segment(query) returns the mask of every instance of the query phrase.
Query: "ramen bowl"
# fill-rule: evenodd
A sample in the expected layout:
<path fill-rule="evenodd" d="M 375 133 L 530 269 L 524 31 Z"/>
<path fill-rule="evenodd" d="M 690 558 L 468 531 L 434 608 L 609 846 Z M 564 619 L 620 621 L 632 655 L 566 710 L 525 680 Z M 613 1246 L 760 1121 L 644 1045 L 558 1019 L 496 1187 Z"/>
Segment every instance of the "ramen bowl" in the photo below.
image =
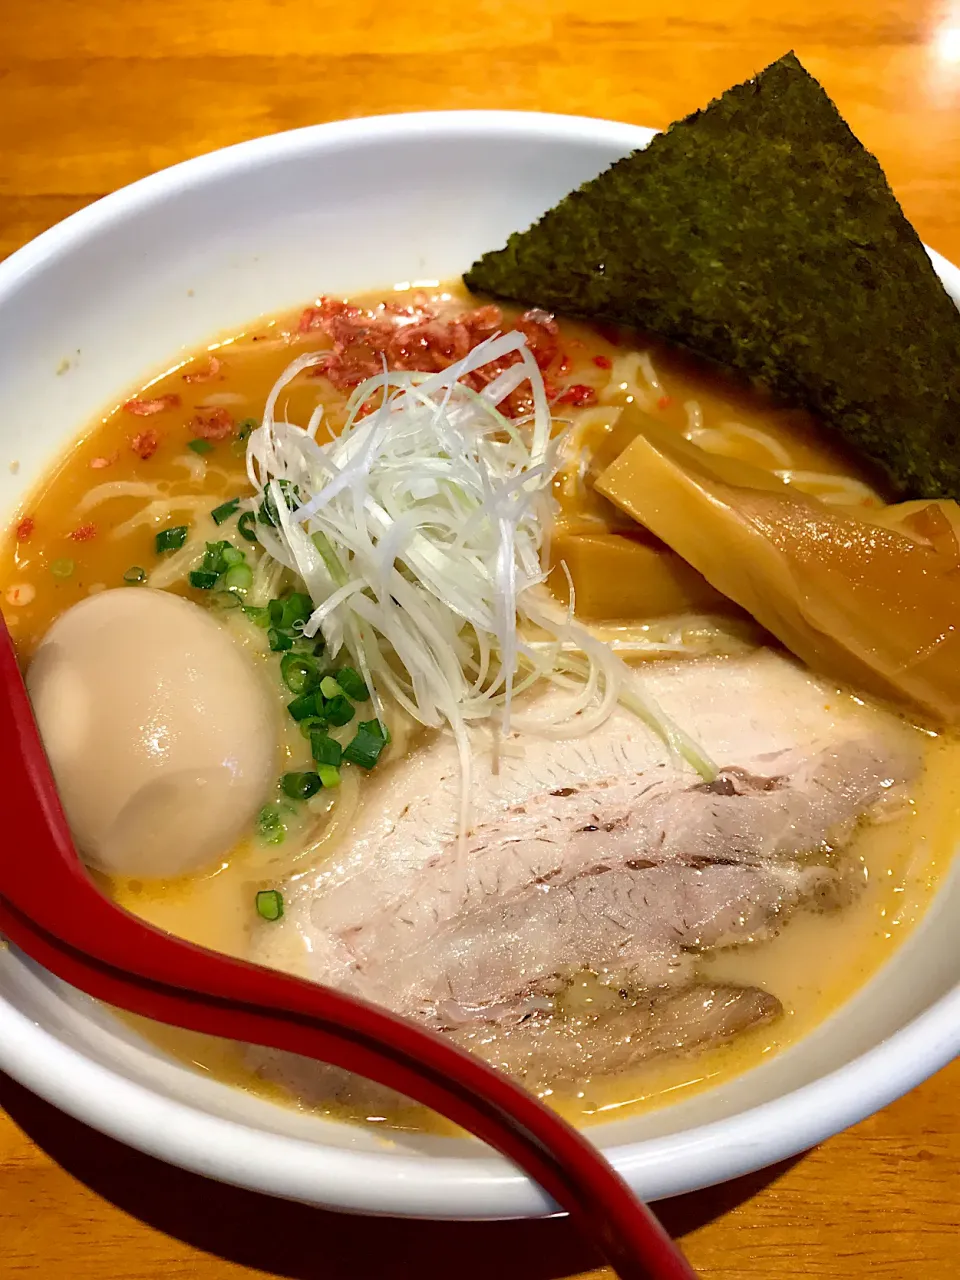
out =
<path fill-rule="evenodd" d="M 459 275 L 476 256 L 529 222 L 572 188 L 651 138 L 651 131 L 618 123 L 538 114 L 468 112 L 387 117 L 330 124 L 253 141 L 182 164 L 107 197 L 47 232 L 0 265 L 0 497 L 8 517 L 81 429 L 124 391 L 224 330 L 295 305 L 320 290 L 334 294 Z M 467 1138 L 380 1132 L 283 1106 L 195 1071 L 106 1009 L 63 985 L 11 947 L 0 950 L 0 1068 L 58 1107 L 123 1142 L 187 1169 L 244 1187 L 316 1205 L 370 1213 L 472 1219 L 538 1216 L 553 1210 L 542 1191 L 496 1155 Z M 659 1110 L 595 1124 L 590 1134 L 641 1197 L 654 1200 L 720 1182 L 801 1152 L 887 1104 L 945 1065 L 960 1049 L 960 873 L 948 874 L 928 913 L 875 977 L 813 1033 L 743 1075 Z M 960 301 L 960 271 L 931 253 L 947 291 Z"/>

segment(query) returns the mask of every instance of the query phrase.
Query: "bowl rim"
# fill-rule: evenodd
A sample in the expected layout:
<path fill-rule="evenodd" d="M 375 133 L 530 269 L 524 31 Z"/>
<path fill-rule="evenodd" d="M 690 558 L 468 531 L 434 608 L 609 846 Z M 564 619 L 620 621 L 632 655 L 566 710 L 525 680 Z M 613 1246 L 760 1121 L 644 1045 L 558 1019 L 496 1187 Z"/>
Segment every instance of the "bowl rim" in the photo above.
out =
<path fill-rule="evenodd" d="M 498 1156 L 438 1159 L 434 1156 L 351 1150 L 269 1132 L 164 1096 L 74 1049 L 0 997 L 0 1068 L 63 1111 L 132 1146 L 175 1165 L 232 1184 L 299 1201 L 364 1213 L 473 1220 L 539 1216 L 555 1212 L 555 1205 L 536 1185 Z M 834 1071 L 764 1104 L 680 1133 L 606 1148 L 610 1161 L 641 1195 L 663 1197 L 711 1185 L 795 1155 L 889 1104 L 960 1054 L 960 983 L 890 1037 Z M 533 112 L 445 111 L 387 115 L 332 122 L 254 139 L 187 160 L 119 189 L 66 218 L 0 263 L 0 306 L 32 272 L 54 263 L 87 237 L 178 193 L 277 160 L 369 143 L 425 136 L 516 136 L 632 150 L 647 143 L 656 130 L 597 118 Z M 929 249 L 934 266 L 949 292 L 960 302 L 960 270 Z M 12 948 L 25 968 L 44 972 Z"/>

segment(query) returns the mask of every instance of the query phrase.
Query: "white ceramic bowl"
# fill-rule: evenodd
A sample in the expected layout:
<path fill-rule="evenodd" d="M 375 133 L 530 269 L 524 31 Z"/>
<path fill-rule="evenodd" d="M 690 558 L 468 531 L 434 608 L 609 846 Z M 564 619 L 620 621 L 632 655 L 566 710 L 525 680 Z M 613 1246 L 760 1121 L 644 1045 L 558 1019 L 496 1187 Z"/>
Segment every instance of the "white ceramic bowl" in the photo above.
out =
<path fill-rule="evenodd" d="M 409 280 L 456 277 L 481 251 L 498 245 L 569 190 L 651 137 L 650 131 L 614 123 L 556 116 L 482 112 L 401 116 L 337 123 L 255 141 L 180 165 L 109 196 L 51 230 L 0 265 L 0 505 L 9 512 L 83 426 L 133 385 L 221 331 L 310 298 Z M 538 1188 L 479 1144 L 440 1138 L 393 1137 L 288 1111 L 204 1077 L 158 1051 L 98 1006 L 58 982 L 13 950 L 0 948 L 0 1067 L 65 1111 L 153 1155 L 222 1180 L 314 1204 L 379 1213 L 475 1219 L 543 1214 L 553 1208 Z M 954 874 L 923 923 L 881 973 L 836 1015 L 801 1043 L 731 1083 L 654 1114 L 595 1127 L 591 1133 L 636 1190 L 653 1200 L 749 1172 L 808 1147 L 880 1108 L 948 1062 L 960 1047 L 960 874 Z M 954 297 L 960 299 L 960 272 L 934 255 L 935 265 Z"/>

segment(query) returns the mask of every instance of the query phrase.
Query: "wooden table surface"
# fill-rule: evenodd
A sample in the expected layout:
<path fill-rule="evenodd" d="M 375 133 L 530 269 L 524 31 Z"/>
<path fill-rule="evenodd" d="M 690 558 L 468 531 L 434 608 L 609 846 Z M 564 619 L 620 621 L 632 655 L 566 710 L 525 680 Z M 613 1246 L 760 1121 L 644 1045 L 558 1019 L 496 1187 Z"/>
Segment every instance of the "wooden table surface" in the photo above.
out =
<path fill-rule="evenodd" d="M 86 203 L 159 167 L 253 136 L 339 117 L 417 109 L 499 107 L 579 113 L 663 126 L 793 47 L 825 85 L 861 139 L 876 153 L 923 239 L 960 261 L 960 3 L 919 0 L 665 0 L 477 0 L 454 11 L 437 0 L 356 0 L 344 6 L 306 0 L 0 0 L 0 256 Z M 596 1267 L 563 1222 L 442 1226 L 338 1217 L 230 1190 L 159 1164 L 85 1129 L 0 1076 L 0 1274 L 20 1280 L 225 1280 L 247 1276 L 374 1280 L 553 1280 Z M 907 1098 L 792 1164 L 662 1206 L 663 1217 L 707 1280 L 781 1280 L 798 1275 L 836 1280 L 945 1280 L 960 1276 L 960 1062 Z"/>

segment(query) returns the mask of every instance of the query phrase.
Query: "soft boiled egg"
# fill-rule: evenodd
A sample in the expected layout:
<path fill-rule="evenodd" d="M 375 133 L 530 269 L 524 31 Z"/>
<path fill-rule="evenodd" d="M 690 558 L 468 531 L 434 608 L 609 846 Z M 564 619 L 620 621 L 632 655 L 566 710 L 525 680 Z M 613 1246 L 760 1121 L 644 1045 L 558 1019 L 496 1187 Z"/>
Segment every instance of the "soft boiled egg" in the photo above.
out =
<path fill-rule="evenodd" d="M 36 718 L 77 848 L 88 863 L 111 874 L 140 878 L 169 879 L 201 870 L 230 849 L 264 803 L 277 775 L 277 712 L 264 678 L 222 625 L 205 610 L 176 595 L 143 587 L 101 592 L 70 608 L 53 624 L 38 649 L 25 678 Z"/>

